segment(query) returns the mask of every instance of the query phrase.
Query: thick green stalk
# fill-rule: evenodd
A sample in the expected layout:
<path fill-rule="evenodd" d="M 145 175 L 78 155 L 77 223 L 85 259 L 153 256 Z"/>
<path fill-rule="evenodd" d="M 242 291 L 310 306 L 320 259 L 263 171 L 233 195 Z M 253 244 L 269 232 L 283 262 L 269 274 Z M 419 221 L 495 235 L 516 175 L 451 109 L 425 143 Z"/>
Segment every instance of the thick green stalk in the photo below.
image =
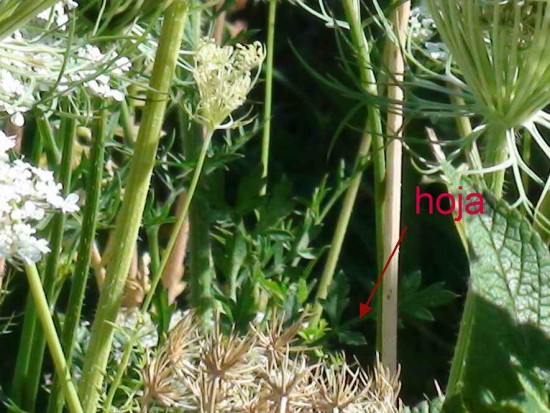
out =
<path fill-rule="evenodd" d="M 61 254 L 65 223 L 65 214 L 58 212 L 52 220 L 50 230 L 51 237 L 50 242 L 51 253 L 47 256 L 43 279 L 44 290 L 53 310 L 56 288 L 56 281 L 59 259 Z M 28 411 L 34 411 L 39 387 L 42 376 L 42 368 L 46 339 L 41 328 L 37 328 L 33 335 L 33 343 L 30 350 L 28 374 L 25 386 L 23 406 Z M 76 123 L 74 119 L 70 117 L 66 117 L 62 119 L 60 133 L 63 142 L 62 157 L 58 176 L 58 180 L 63 186 L 62 192 L 65 196 L 69 192 L 72 174 L 71 163 L 76 131 Z"/>
<path fill-rule="evenodd" d="M 363 175 L 363 164 L 370 150 L 372 139 L 367 127 L 365 129 L 358 150 L 355 165 L 355 175 L 352 179 L 346 191 L 341 209 L 333 236 L 329 253 L 320 279 L 311 319 L 311 325 L 317 325 L 320 320 L 323 309 L 321 301 L 327 297 L 329 287 L 332 282 L 351 216 Z"/>
<path fill-rule="evenodd" d="M 69 371 L 57 333 L 50 313 L 50 309 L 42 286 L 38 272 L 34 264 L 26 264 L 25 269 L 29 284 L 31 294 L 36 305 L 38 318 L 43 329 L 50 352 L 56 371 L 63 379 L 61 383 L 70 413 L 84 413 L 79 400 L 76 389 L 71 379 Z"/>
<path fill-rule="evenodd" d="M 113 338 L 115 320 L 120 307 L 127 276 L 133 256 L 150 183 L 171 85 L 181 45 L 189 3 L 185 0 L 175 0 L 167 10 L 162 29 L 150 83 L 150 87 L 135 147 L 121 209 L 117 219 L 114 235 L 115 249 L 107 267 L 106 277 L 99 300 L 91 334 L 90 342 L 84 364 L 79 390 L 85 411 L 92 413 L 96 411 Z"/>
<path fill-rule="evenodd" d="M 262 177 L 265 181 L 261 189 L 261 195 L 265 195 L 267 190 L 267 183 L 269 160 L 270 141 L 271 129 L 272 105 L 273 79 L 273 68 L 274 50 L 275 44 L 274 40 L 275 36 L 275 29 L 277 2 L 279 0 L 269 0 L 269 4 L 267 30 L 267 46 L 265 87 L 264 110 L 264 121 L 262 139 Z"/>
<path fill-rule="evenodd" d="M 378 268 L 381 269 L 384 263 L 384 236 L 383 232 L 385 219 L 384 202 L 384 181 L 386 172 L 382 123 L 380 109 L 373 105 L 368 108 L 368 128 L 372 136 L 372 153 L 374 172 L 375 214 L 376 236 L 376 244 Z M 370 59 L 370 46 L 364 34 L 360 9 L 361 2 L 357 0 L 343 0 L 344 11 L 350 27 L 352 43 L 356 51 L 362 86 L 368 93 L 374 96 L 378 94 L 376 79 Z M 377 341 L 378 351 L 381 352 L 381 322 L 380 317 L 381 311 L 377 311 Z"/>
<path fill-rule="evenodd" d="M 63 347 L 70 367 L 75 334 L 80 318 L 89 271 L 92 248 L 95 235 L 99 205 L 101 183 L 103 172 L 107 114 L 107 110 L 102 110 L 95 122 L 92 134 L 93 140 L 91 150 L 89 180 L 87 186 L 86 202 L 83 212 L 83 221 L 77 260 L 63 326 L 62 339 Z M 61 412 L 64 402 L 58 375 L 55 375 L 48 412 Z"/>

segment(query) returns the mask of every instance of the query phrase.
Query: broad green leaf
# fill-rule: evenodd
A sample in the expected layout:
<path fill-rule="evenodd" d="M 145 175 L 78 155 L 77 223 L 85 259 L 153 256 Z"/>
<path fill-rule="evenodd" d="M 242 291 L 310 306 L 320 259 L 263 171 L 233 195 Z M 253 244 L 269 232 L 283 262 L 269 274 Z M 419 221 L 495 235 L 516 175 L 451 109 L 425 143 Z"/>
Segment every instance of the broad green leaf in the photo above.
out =
<path fill-rule="evenodd" d="M 519 371 L 550 371 L 550 255 L 546 246 L 525 218 L 501 201 L 494 201 L 491 195 L 485 194 L 485 214 L 465 215 L 465 229 L 470 248 L 470 289 L 462 322 L 444 411 L 453 412 L 461 410 L 455 406 L 465 406 L 468 411 L 480 413 L 502 411 L 488 403 L 487 395 L 496 402 L 520 399 L 526 394 Z M 527 404 L 532 405 L 534 397 L 530 397 Z"/>

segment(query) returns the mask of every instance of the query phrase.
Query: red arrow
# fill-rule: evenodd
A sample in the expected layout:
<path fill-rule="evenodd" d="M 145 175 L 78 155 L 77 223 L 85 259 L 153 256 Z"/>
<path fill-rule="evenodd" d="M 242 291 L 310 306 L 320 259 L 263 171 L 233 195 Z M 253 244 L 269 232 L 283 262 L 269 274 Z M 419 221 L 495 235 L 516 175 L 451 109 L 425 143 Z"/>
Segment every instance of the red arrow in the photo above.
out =
<path fill-rule="evenodd" d="M 409 227 L 404 227 L 401 233 L 398 241 L 386 262 L 379 277 L 366 302 L 367 303 L 359 303 L 359 316 L 360 318 L 364 316 L 369 313 L 373 309 L 370 307 L 370 303 L 372 300 L 376 291 L 380 284 L 388 268 L 390 263 L 401 243 L 408 228 Z"/>

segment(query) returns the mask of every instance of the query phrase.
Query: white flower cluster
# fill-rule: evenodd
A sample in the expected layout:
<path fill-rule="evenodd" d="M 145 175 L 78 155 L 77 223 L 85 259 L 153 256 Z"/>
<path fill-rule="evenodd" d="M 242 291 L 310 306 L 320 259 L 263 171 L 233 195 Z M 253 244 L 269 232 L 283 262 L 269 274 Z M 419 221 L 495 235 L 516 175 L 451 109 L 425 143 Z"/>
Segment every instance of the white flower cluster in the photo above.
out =
<path fill-rule="evenodd" d="M 61 185 L 55 182 L 52 172 L 37 168 L 21 160 L 10 161 L 7 153 L 15 144 L 14 140 L 0 131 L 0 258 L 12 261 L 21 261 L 25 263 L 32 263 L 40 260 L 43 254 L 49 252 L 48 242 L 44 239 L 38 238 L 36 234 L 37 227 L 52 211 L 57 210 L 67 213 L 72 213 L 79 209 L 76 204 L 78 198 L 74 193 L 65 198 L 60 195 Z"/>
<path fill-rule="evenodd" d="M 449 56 L 449 51 L 446 45 L 441 42 L 435 42 L 429 41 L 436 35 L 437 31 L 434 19 L 431 17 L 427 8 L 421 5 L 413 8 L 411 11 L 409 22 L 409 36 L 411 40 L 422 48 L 424 53 L 426 53 L 431 59 L 441 61 L 447 60 Z"/>
<path fill-rule="evenodd" d="M 201 40 L 194 59 L 195 63 L 193 74 L 200 94 L 199 111 L 200 117 L 212 128 L 222 127 L 222 123 L 230 116 L 232 112 L 244 104 L 247 96 L 257 79 L 258 74 L 253 78 L 252 71 L 261 65 L 265 57 L 265 48 L 259 41 L 249 45 L 236 44 L 236 47 L 228 46 L 219 47 L 212 38 Z"/>
<path fill-rule="evenodd" d="M 120 101 L 124 100 L 125 96 L 123 92 L 110 86 L 111 82 L 111 77 L 107 74 L 102 72 L 102 63 L 110 60 L 114 60 L 113 67 L 109 72 L 110 75 L 121 76 L 131 68 L 131 61 L 126 57 L 119 57 L 114 51 L 110 57 L 102 53 L 98 47 L 91 45 L 86 45 L 77 51 L 76 56 L 75 66 L 84 63 L 85 66 L 80 70 L 76 71 L 72 71 L 65 76 L 63 76 L 59 86 L 61 91 L 67 88 L 67 84 L 82 83 L 91 94 L 95 96 L 107 99 L 111 98 L 116 101 Z"/>
<path fill-rule="evenodd" d="M 58 93 L 66 93 L 78 86 L 82 86 L 93 96 L 120 101 L 124 99 L 124 93 L 114 85 L 113 78 L 123 76 L 131 67 L 130 60 L 111 51 L 104 53 L 96 46 L 90 44 L 85 40 L 74 38 L 70 49 L 73 50 L 65 62 L 68 38 L 63 32 L 69 17 L 67 11 L 79 6 L 76 2 L 71 0 L 63 0 L 38 15 L 37 19 L 4 39 L 0 40 L 0 112 L 8 114 L 15 125 L 22 126 L 24 122 L 23 114 L 31 109 L 40 99 L 41 93 L 49 91 L 55 86 Z M 54 27 L 44 34 L 43 19 L 56 23 Z M 83 46 L 78 47 L 79 40 Z"/>

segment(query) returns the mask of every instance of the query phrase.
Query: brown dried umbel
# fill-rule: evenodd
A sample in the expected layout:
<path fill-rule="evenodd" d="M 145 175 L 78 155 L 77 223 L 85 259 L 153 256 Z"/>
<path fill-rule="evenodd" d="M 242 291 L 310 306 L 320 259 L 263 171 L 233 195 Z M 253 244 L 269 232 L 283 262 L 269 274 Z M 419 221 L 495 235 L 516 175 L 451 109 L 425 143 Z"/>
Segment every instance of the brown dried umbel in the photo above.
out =
<path fill-rule="evenodd" d="M 210 332 L 202 333 L 192 316 L 187 316 L 171 331 L 166 341 L 148 361 L 141 375 L 144 389 L 140 402 L 142 411 L 221 413 L 391 413 L 397 412 L 399 381 L 377 362 L 370 373 L 358 367 L 349 365 L 343 357 L 328 357 L 321 362 L 312 363 L 307 346 L 294 346 L 302 320 L 285 329 L 282 317 L 276 317 L 263 328 L 252 327 L 247 335 L 240 336 L 235 333 L 223 334 L 218 323 Z"/>

